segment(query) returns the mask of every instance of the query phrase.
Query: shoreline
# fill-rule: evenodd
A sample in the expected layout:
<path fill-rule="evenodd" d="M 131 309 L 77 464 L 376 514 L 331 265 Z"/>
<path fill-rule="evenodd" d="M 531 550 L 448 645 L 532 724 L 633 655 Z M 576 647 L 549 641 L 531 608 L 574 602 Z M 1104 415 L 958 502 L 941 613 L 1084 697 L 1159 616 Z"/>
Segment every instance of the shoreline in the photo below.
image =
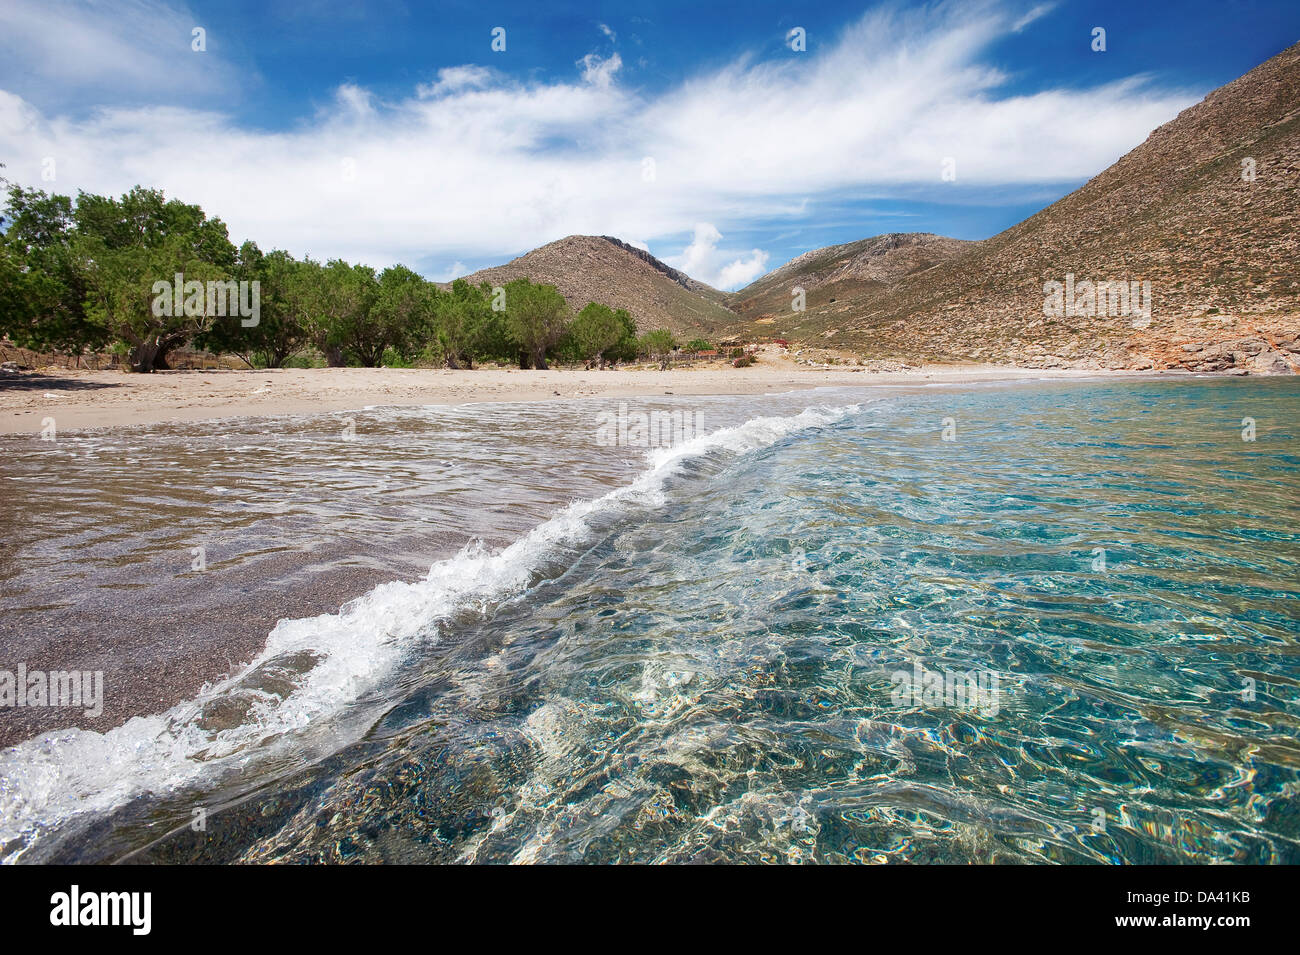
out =
<path fill-rule="evenodd" d="M 114 671 L 104 713 L 65 724 L 65 714 L 48 710 L 0 711 L 0 748 L 70 724 L 102 733 L 136 717 L 155 715 L 196 696 L 201 688 L 229 676 L 258 655 L 278 621 L 333 613 L 385 582 L 419 580 L 431 562 L 453 556 L 471 537 L 449 526 L 420 530 L 430 540 L 396 549 L 383 542 L 357 550 L 356 542 L 270 555 L 223 570 L 219 576 L 198 578 L 185 573 L 192 557 L 186 548 L 177 549 L 179 577 L 162 567 L 141 577 L 110 578 L 95 585 L 125 586 L 151 610 L 137 614 L 128 599 L 95 602 L 49 619 L 47 627 L 16 628 L 9 636 L 11 654 L 34 668 Z M 1039 380 L 1150 378 L 1150 373 L 1046 372 L 1036 369 L 937 366 L 908 372 L 875 373 L 775 367 L 771 361 L 761 374 L 749 374 L 759 367 L 596 372 L 479 370 L 323 369 L 252 372 L 182 371 L 152 375 L 94 372 L 62 376 L 63 387 L 48 384 L 49 376 L 32 374 L 38 386 L 15 389 L 0 381 L 0 428 L 9 443 L 40 440 L 41 420 L 54 416 L 60 437 L 79 430 L 348 411 L 367 406 L 429 405 L 615 398 L 734 395 L 755 397 L 825 387 L 859 386 L 889 392 L 936 385 L 976 387 Z M 268 379 L 279 385 L 251 396 Z M 512 537 L 489 540 L 492 546 L 507 546 Z"/>
<path fill-rule="evenodd" d="M 471 370 L 358 368 L 250 370 L 187 370 L 140 375 L 113 371 L 28 372 L 0 378 L 0 435 L 39 435 L 50 417 L 58 432 L 270 416 L 352 411 L 382 407 L 542 401 L 579 398 L 647 398 L 664 396 L 759 395 L 824 387 L 902 387 L 935 384 L 972 384 L 1056 379 L 1190 377 L 1190 373 L 1085 369 L 1044 369 L 994 365 L 932 365 L 902 372 L 881 372 L 859 367 L 809 368 L 785 358 L 764 356 L 757 364 L 741 370 L 724 364 L 669 369 L 565 370 L 532 371 L 492 368 Z"/>
<path fill-rule="evenodd" d="M 75 610 L 77 625 L 60 631 L 67 618 L 53 618 L 48 627 L 17 628 L 9 635 L 11 656 L 34 668 L 111 669 L 116 673 L 105 710 L 97 718 L 65 720 L 65 714 L 50 710 L 0 711 L 0 748 L 70 725 L 103 733 L 135 717 L 155 715 L 196 696 L 202 687 L 227 677 L 258 656 L 278 621 L 331 614 L 385 582 L 419 580 L 431 562 L 453 556 L 472 537 L 449 525 L 419 531 L 432 538 L 412 547 L 356 547 L 355 541 L 266 556 L 201 580 L 186 574 L 191 553 L 179 547 L 177 567 L 149 576 L 107 581 L 112 586 L 147 584 L 150 589 L 130 591 L 151 610 L 139 614 L 128 599 L 97 602 Z M 196 394 L 215 378 L 243 387 L 267 377 L 265 372 L 177 372 L 154 376 L 124 376 L 116 372 L 86 373 L 79 378 L 124 377 L 141 392 L 106 409 L 97 398 L 105 389 L 68 388 L 74 400 L 56 410 L 27 410 L 21 417 L 8 414 L 2 400 L 15 396 L 0 385 L 4 424 L 28 419 L 38 441 L 41 417 L 57 415 L 59 432 L 96 427 L 133 427 L 152 423 L 232 420 L 248 416 L 308 414 L 357 409 L 364 404 L 398 406 L 449 404 L 445 393 L 479 376 L 502 387 L 507 376 L 518 386 L 472 397 L 455 403 L 532 402 L 579 397 L 753 396 L 826 387 L 873 387 L 896 393 L 939 385 L 975 388 L 999 384 L 1088 380 L 1105 382 L 1226 377 L 1180 373 L 933 366 L 914 371 L 889 373 L 776 369 L 765 375 L 745 375 L 753 369 L 679 369 L 675 371 L 575 372 L 464 371 L 385 369 L 319 369 L 284 372 L 285 380 L 304 379 L 323 386 L 351 377 L 354 389 L 336 389 L 333 408 L 310 393 L 287 397 L 283 388 L 262 393 L 248 404 L 230 388 L 227 394 L 177 410 L 166 403 L 172 381 Z M 364 388 L 407 378 L 416 395 L 384 393 L 387 400 L 372 401 Z M 556 382 L 586 382 L 594 377 L 607 387 L 554 395 Z M 44 389 L 27 390 L 28 400 L 44 398 Z M 489 540 L 491 547 L 507 546 L 513 538 Z M 27 429 L 0 428 L 19 439 Z M 661 386 L 647 395 L 649 381 Z"/>

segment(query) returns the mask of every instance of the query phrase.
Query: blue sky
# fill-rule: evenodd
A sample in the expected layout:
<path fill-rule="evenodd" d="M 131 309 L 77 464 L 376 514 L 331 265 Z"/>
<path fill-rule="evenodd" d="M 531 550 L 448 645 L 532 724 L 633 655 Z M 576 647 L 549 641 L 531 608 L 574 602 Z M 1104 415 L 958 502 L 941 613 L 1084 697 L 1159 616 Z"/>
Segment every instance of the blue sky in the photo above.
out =
<path fill-rule="evenodd" d="M 439 280 L 506 260 L 537 245 L 575 232 L 614 234 L 719 287 L 734 288 L 808 249 L 890 231 L 926 231 L 980 239 L 1016 223 L 1095 175 L 1181 109 L 1300 39 L 1300 3 L 1226 0 L 1173 2 L 767 3 L 439 3 L 249 2 L 185 4 L 151 0 L 102 3 L 8 0 L 0 8 L 0 160 L 13 181 L 63 192 L 120 192 L 139 182 L 201 205 L 227 222 L 234 238 L 324 258 L 339 256 L 380 266 L 402 261 Z M 505 28 L 505 51 L 491 49 L 493 27 Z M 1106 51 L 1092 50 L 1094 27 L 1105 28 Z M 804 29 L 806 50 L 791 49 L 792 29 Z M 205 50 L 192 50 L 194 28 L 204 29 Z"/>

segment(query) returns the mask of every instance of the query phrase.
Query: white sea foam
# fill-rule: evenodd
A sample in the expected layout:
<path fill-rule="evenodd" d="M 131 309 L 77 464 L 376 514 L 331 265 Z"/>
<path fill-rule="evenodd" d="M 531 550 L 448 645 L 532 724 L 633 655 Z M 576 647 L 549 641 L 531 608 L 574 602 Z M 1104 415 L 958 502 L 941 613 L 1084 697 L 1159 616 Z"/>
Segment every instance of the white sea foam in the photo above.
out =
<path fill-rule="evenodd" d="M 74 729 L 52 732 L 0 752 L 0 846 L 9 846 L 4 861 L 14 862 L 48 830 L 77 815 L 104 813 L 142 794 L 162 794 L 220 778 L 226 772 L 248 773 L 277 754 L 324 755 L 358 739 L 380 713 L 373 709 L 362 722 L 339 718 L 349 707 L 386 687 L 405 658 L 439 639 L 440 623 L 458 612 L 481 611 L 528 588 L 549 563 L 592 537 L 598 520 L 664 504 L 664 484 L 682 461 L 719 451 L 741 454 L 771 445 L 789 435 L 836 422 L 860 410 L 861 404 L 808 410 L 789 417 L 761 417 L 649 453 L 649 467 L 631 483 L 594 500 L 575 502 L 504 549 L 492 551 L 477 543 L 432 566 L 423 581 L 386 583 L 333 614 L 279 622 L 260 655 L 241 671 L 162 714 L 133 719 L 105 733 Z"/>

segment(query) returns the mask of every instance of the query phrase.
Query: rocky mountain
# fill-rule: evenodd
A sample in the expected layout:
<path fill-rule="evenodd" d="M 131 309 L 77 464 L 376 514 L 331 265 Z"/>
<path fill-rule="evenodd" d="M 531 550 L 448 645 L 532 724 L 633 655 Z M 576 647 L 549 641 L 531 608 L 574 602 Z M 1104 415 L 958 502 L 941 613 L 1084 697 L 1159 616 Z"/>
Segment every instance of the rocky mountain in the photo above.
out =
<path fill-rule="evenodd" d="M 892 233 L 806 252 L 729 296 L 730 307 L 744 318 L 752 320 L 782 316 L 791 312 L 793 288 L 803 288 L 807 307 L 824 306 L 883 291 L 906 276 L 927 269 L 964 251 L 976 243 L 925 233 Z"/>
<path fill-rule="evenodd" d="M 1077 190 L 1020 224 L 925 267 L 923 259 L 894 282 L 862 265 L 854 266 L 853 245 L 809 253 L 733 296 L 750 334 L 781 337 L 876 357 L 911 360 L 1009 362 L 1031 365 L 1127 368 L 1182 367 L 1191 369 L 1284 372 L 1300 369 L 1300 49 L 1298 43 L 1205 98 L 1150 134 L 1146 141 Z M 805 313 L 792 313 L 788 283 L 795 275 L 812 282 Z"/>
<path fill-rule="evenodd" d="M 702 335 L 706 337 L 719 328 L 736 322 L 736 315 L 725 306 L 727 295 L 670 267 L 644 251 L 610 236 L 571 236 L 540 247 L 501 266 L 481 270 L 466 277 L 470 282 L 502 285 L 515 278 L 526 277 L 532 281 L 555 285 L 575 311 L 592 301 L 630 310 L 640 332 L 666 327 L 683 339 Z"/>

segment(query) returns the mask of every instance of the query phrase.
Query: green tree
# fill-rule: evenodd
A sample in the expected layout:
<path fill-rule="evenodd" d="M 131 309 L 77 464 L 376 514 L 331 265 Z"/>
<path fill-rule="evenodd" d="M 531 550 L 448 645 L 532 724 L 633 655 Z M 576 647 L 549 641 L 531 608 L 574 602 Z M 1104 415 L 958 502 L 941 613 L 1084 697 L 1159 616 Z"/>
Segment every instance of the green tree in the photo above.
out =
<path fill-rule="evenodd" d="M 604 353 L 606 359 L 615 362 L 636 360 L 639 346 L 635 321 L 628 310 L 618 307 L 615 311 L 615 317 L 622 326 L 622 333 L 618 342 Z"/>
<path fill-rule="evenodd" d="M 472 350 L 479 361 L 491 360 L 502 362 L 511 362 L 519 357 L 519 348 L 512 337 L 508 317 L 504 309 L 498 310 L 492 308 L 493 290 L 489 283 L 485 282 L 479 284 L 480 297 L 486 306 L 486 311 L 482 312 L 472 340 Z"/>
<path fill-rule="evenodd" d="M 6 334 L 19 345 L 37 350 L 63 351 L 76 356 L 105 345 L 109 337 L 107 329 L 86 314 L 87 278 L 74 249 L 75 227 L 71 198 L 10 186 L 5 218 L 8 227 L 0 238 L 0 334 Z"/>
<path fill-rule="evenodd" d="M 566 339 L 570 354 L 578 360 L 587 361 L 597 361 L 603 366 L 606 361 L 615 360 L 629 352 L 635 354 L 635 325 L 626 309 L 614 309 L 592 301 L 579 312 L 569 327 Z"/>
<path fill-rule="evenodd" d="M 677 344 L 675 339 L 671 332 L 665 329 L 658 329 L 647 333 L 641 337 L 639 344 L 641 353 L 659 360 L 662 368 L 666 368 L 668 357 Z"/>
<path fill-rule="evenodd" d="M 74 214 L 76 234 L 71 243 L 87 281 L 86 315 L 128 346 L 131 369 L 144 372 L 167 368 L 167 353 L 208 328 L 211 322 L 203 303 L 185 292 L 181 309 L 173 296 L 154 290 L 159 283 L 173 283 L 177 275 L 184 283 L 228 280 L 238 261 L 222 220 L 207 217 L 200 207 L 166 199 L 161 191 L 136 187 L 119 199 L 79 193 Z"/>
<path fill-rule="evenodd" d="M 454 280 L 449 291 L 436 297 L 435 338 L 448 368 L 456 369 L 463 365 L 472 369 L 475 357 L 481 357 L 489 327 L 497 313 L 493 313 L 490 304 L 490 287 L 485 283 L 476 287 L 462 278 Z M 497 324 L 503 333 L 505 324 L 498 319 Z"/>
<path fill-rule="evenodd" d="M 553 285 L 533 285 L 525 277 L 509 282 L 505 287 L 505 308 L 509 332 L 519 349 L 521 368 L 532 367 L 544 371 L 547 367 L 547 354 L 564 335 L 569 315 L 567 302 Z"/>
<path fill-rule="evenodd" d="M 309 264 L 297 262 L 287 251 L 275 250 L 264 255 L 254 242 L 248 241 L 239 249 L 236 279 L 259 282 L 260 319 L 255 326 L 245 326 L 241 317 L 215 318 L 210 328 L 196 339 L 197 344 L 214 352 L 235 354 L 251 367 L 280 368 L 309 341 L 308 326 L 316 296 L 311 280 L 314 276 Z"/>
<path fill-rule="evenodd" d="M 28 277 L 18 256 L 12 251 L 7 243 L 0 239 L 0 335 L 16 339 L 23 333 L 29 321 L 29 307 L 31 292 L 28 286 Z"/>
<path fill-rule="evenodd" d="M 353 346 L 354 353 L 368 366 L 378 365 L 387 348 L 406 359 L 434 337 L 435 329 L 436 299 L 439 294 L 435 286 L 407 267 L 396 265 L 384 270 L 378 277 L 375 300 L 370 313 L 365 347 L 359 344 Z"/>
<path fill-rule="evenodd" d="M 320 272 L 309 330 L 316 346 L 325 357 L 329 367 L 343 366 L 350 359 L 372 367 L 378 363 L 388 342 L 382 334 L 378 334 L 371 324 L 371 311 L 378 293 L 378 284 L 374 269 L 364 266 L 353 266 L 342 260 L 330 260 Z"/>
<path fill-rule="evenodd" d="M 712 343 L 702 339 L 697 338 L 692 340 L 685 346 L 686 350 L 693 352 L 705 351 L 714 349 Z"/>

